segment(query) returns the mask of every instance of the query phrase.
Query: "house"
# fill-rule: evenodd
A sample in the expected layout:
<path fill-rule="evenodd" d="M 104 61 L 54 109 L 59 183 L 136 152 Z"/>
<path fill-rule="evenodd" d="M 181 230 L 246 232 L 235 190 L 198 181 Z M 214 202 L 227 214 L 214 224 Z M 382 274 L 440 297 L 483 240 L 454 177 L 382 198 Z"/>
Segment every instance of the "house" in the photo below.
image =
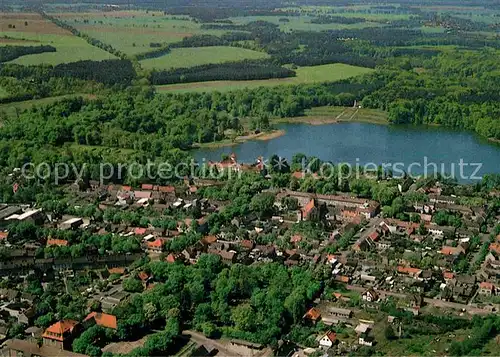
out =
<path fill-rule="evenodd" d="M 422 270 L 417 268 L 408 267 L 402 266 L 398 266 L 397 269 L 398 273 L 410 276 L 414 278 L 418 278 L 422 272 Z"/>
<path fill-rule="evenodd" d="M 374 302 L 379 300 L 379 294 L 372 288 L 370 288 L 363 292 L 362 297 L 363 300 L 369 302 Z"/>
<path fill-rule="evenodd" d="M 164 250 L 164 246 L 166 242 L 166 238 L 157 238 L 156 240 L 150 241 L 145 242 L 145 251 L 148 253 L 161 254 Z"/>
<path fill-rule="evenodd" d="M 482 282 L 479 284 L 479 288 L 478 293 L 481 295 L 486 296 L 490 296 L 495 294 L 495 287 L 492 283 L 488 282 Z"/>
<path fill-rule="evenodd" d="M 83 220 L 82 218 L 74 217 L 75 218 L 71 218 L 63 222 L 59 225 L 59 229 L 64 230 L 75 229 L 82 225 L 83 224 Z"/>
<path fill-rule="evenodd" d="M 456 246 L 458 247 L 447 246 L 443 246 L 439 252 L 441 254 L 448 256 L 456 256 L 465 255 L 466 251 L 466 249 L 461 245 Z"/>
<path fill-rule="evenodd" d="M 11 339 L 4 343 L 5 348 L 1 352 L 6 353 L 1 356 L 12 357 L 81 357 L 88 357 L 85 355 L 81 354 L 59 349 L 59 348 L 44 344 L 40 346 L 38 343 L 30 341 L 17 339 Z"/>
<path fill-rule="evenodd" d="M 57 239 L 48 239 L 46 245 L 47 246 L 58 246 L 60 247 L 65 246 L 65 247 L 69 245 L 69 243 L 67 240 Z"/>
<path fill-rule="evenodd" d="M 327 349 L 332 347 L 337 341 L 336 333 L 332 332 L 333 331 L 329 331 L 321 337 L 319 341 L 319 345 L 322 347 Z"/>
<path fill-rule="evenodd" d="M 315 308 L 310 308 L 303 317 L 303 319 L 313 323 L 315 324 L 316 323 L 321 319 L 321 314 L 319 310 Z"/>
<path fill-rule="evenodd" d="M 366 333 L 359 335 L 358 342 L 359 344 L 365 346 L 373 346 L 374 342 L 374 338 L 367 333 Z"/>
<path fill-rule="evenodd" d="M 100 312 L 92 312 L 83 320 L 83 324 L 85 328 L 90 327 L 94 325 L 98 325 L 102 327 L 109 328 L 115 330 L 117 329 L 117 321 L 116 316 Z"/>
<path fill-rule="evenodd" d="M 356 334 L 361 335 L 367 333 L 371 328 L 372 327 L 368 324 L 364 323 L 360 323 L 356 326 L 355 330 Z"/>
<path fill-rule="evenodd" d="M 71 345 L 79 326 L 78 322 L 73 320 L 61 320 L 47 328 L 42 335 L 43 342 L 45 346 L 50 346 L 58 348 L 62 350 L 67 350 L 71 348 Z"/>
<path fill-rule="evenodd" d="M 317 201 L 313 198 L 305 205 L 301 211 L 301 220 L 315 221 L 319 221 L 321 217 L 320 207 L 318 205 Z"/>

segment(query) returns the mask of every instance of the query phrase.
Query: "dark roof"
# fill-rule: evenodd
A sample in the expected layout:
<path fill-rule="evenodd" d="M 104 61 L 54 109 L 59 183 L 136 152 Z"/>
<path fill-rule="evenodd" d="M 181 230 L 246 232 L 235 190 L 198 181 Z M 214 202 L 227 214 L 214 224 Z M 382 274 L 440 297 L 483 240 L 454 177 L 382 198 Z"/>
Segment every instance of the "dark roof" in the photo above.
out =
<path fill-rule="evenodd" d="M 22 351 L 25 356 L 30 356 L 35 355 L 43 357 L 88 357 L 82 354 L 72 352 L 54 347 L 44 345 L 40 347 L 35 343 L 17 339 L 12 339 L 5 342 L 5 345 L 8 349 L 18 351 Z"/>

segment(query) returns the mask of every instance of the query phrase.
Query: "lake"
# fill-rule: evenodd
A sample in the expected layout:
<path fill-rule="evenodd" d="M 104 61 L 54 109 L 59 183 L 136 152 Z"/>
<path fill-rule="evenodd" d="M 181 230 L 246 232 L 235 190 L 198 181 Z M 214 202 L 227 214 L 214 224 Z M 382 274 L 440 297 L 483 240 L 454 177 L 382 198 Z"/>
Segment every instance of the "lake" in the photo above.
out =
<path fill-rule="evenodd" d="M 353 122 L 322 125 L 296 124 L 281 124 L 276 127 L 286 131 L 286 135 L 267 141 L 252 140 L 234 146 L 196 150 L 192 153 L 197 161 L 209 160 L 218 161 L 223 154 L 235 153 L 239 162 L 253 163 L 259 155 L 268 158 L 274 154 L 290 160 L 294 154 L 301 153 L 335 163 L 345 163 L 365 165 L 369 163 L 395 165 L 414 175 L 435 172 L 435 164 L 439 172 L 449 174 L 453 172 L 455 177 L 462 182 L 468 182 L 476 180 L 481 176 L 488 173 L 500 173 L 500 145 L 485 140 L 470 132 L 454 130 L 437 127 L 380 125 L 374 124 Z M 460 172 L 461 159 L 463 164 Z M 396 174 L 396 167 L 392 167 Z M 481 164 L 480 169 L 476 164 Z"/>

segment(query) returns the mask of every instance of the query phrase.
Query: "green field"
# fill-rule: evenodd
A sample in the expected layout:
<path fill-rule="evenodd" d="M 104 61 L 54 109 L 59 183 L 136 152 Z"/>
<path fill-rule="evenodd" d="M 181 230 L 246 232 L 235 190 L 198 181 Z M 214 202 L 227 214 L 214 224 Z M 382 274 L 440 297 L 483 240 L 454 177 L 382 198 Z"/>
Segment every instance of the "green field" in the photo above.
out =
<path fill-rule="evenodd" d="M 56 52 L 45 53 L 22 56 L 10 62 L 24 65 L 30 65 L 47 64 L 54 65 L 82 60 L 100 60 L 116 58 L 115 56 L 101 49 L 88 44 L 84 39 L 70 35 L 42 34 L 33 33 L 11 32 L 2 32 L 2 35 L 6 35 L 13 38 L 17 38 L 38 41 L 37 44 L 32 43 L 29 45 L 52 45 L 56 48 Z"/>
<path fill-rule="evenodd" d="M 198 92 L 221 91 L 227 91 L 248 88 L 255 88 L 265 86 L 290 85 L 335 81 L 352 77 L 368 73 L 374 70 L 368 68 L 360 67 L 343 64 L 329 64 L 317 66 L 300 67 L 296 70 L 297 76 L 293 77 L 278 79 L 243 81 L 215 81 L 175 84 L 171 85 L 157 86 L 158 92 Z"/>
<path fill-rule="evenodd" d="M 125 11 L 114 14 L 104 13 L 91 13 L 81 14 L 75 13 L 61 14 L 57 15 L 59 18 L 80 31 L 111 46 L 129 55 L 148 52 L 154 49 L 150 47 L 150 43 L 167 43 L 180 42 L 183 38 L 198 34 L 204 34 L 221 35 L 227 31 L 221 30 L 201 30 L 201 25 L 191 20 L 190 18 L 178 16 L 174 17 L 158 12 L 132 11 Z"/>
<path fill-rule="evenodd" d="M 265 53 L 242 48 L 225 46 L 214 46 L 212 47 L 182 48 L 174 48 L 167 54 L 161 57 L 148 59 L 140 61 L 143 68 L 148 69 L 156 68 L 160 69 L 183 68 L 206 64 L 222 63 L 232 61 L 239 61 L 247 59 L 259 59 L 270 57 Z"/>

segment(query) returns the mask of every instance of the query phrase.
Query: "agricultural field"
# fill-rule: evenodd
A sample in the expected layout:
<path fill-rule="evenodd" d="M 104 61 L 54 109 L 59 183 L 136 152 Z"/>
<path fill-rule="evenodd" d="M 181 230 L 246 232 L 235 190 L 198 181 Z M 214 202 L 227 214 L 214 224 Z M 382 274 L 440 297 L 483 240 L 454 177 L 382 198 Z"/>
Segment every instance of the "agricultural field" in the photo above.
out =
<path fill-rule="evenodd" d="M 36 54 L 23 56 L 12 61 L 14 63 L 25 65 L 49 64 L 54 65 L 82 60 L 101 60 L 115 58 L 115 56 L 107 52 L 89 44 L 84 40 L 71 34 L 71 33 L 42 18 L 39 14 L 29 13 L 2 13 L 2 21 L 0 37 L 4 37 L 0 40 L 0 45 L 50 45 L 55 47 L 58 52 Z"/>
<path fill-rule="evenodd" d="M 296 77 L 262 80 L 240 81 L 215 81 L 187 83 L 159 86 L 156 87 L 159 92 L 198 92 L 221 91 L 227 91 L 248 88 L 255 88 L 265 86 L 290 85 L 315 83 L 342 80 L 348 78 L 368 73 L 372 71 L 372 69 L 336 63 L 337 64 L 330 64 L 317 66 L 299 67 L 296 71 Z"/>
<path fill-rule="evenodd" d="M 225 46 L 214 46 L 210 47 L 182 48 L 174 48 L 167 54 L 161 57 L 148 59 L 140 61 L 141 66 L 145 69 L 161 69 L 184 68 L 206 64 L 213 64 L 234 61 L 239 61 L 247 59 L 261 59 L 270 57 L 265 53 L 242 48 Z"/>
<path fill-rule="evenodd" d="M 107 12 L 83 13 L 69 13 L 55 14 L 53 15 L 82 32 L 105 43 L 110 45 L 128 55 L 132 55 L 152 51 L 150 43 L 159 43 L 166 44 L 180 41 L 185 37 L 189 37 L 195 34 L 207 34 L 220 35 L 226 32 L 222 30 L 201 30 L 201 25 L 191 20 L 189 17 L 165 15 L 161 12 L 131 11 L 119 11 L 111 13 Z"/>

